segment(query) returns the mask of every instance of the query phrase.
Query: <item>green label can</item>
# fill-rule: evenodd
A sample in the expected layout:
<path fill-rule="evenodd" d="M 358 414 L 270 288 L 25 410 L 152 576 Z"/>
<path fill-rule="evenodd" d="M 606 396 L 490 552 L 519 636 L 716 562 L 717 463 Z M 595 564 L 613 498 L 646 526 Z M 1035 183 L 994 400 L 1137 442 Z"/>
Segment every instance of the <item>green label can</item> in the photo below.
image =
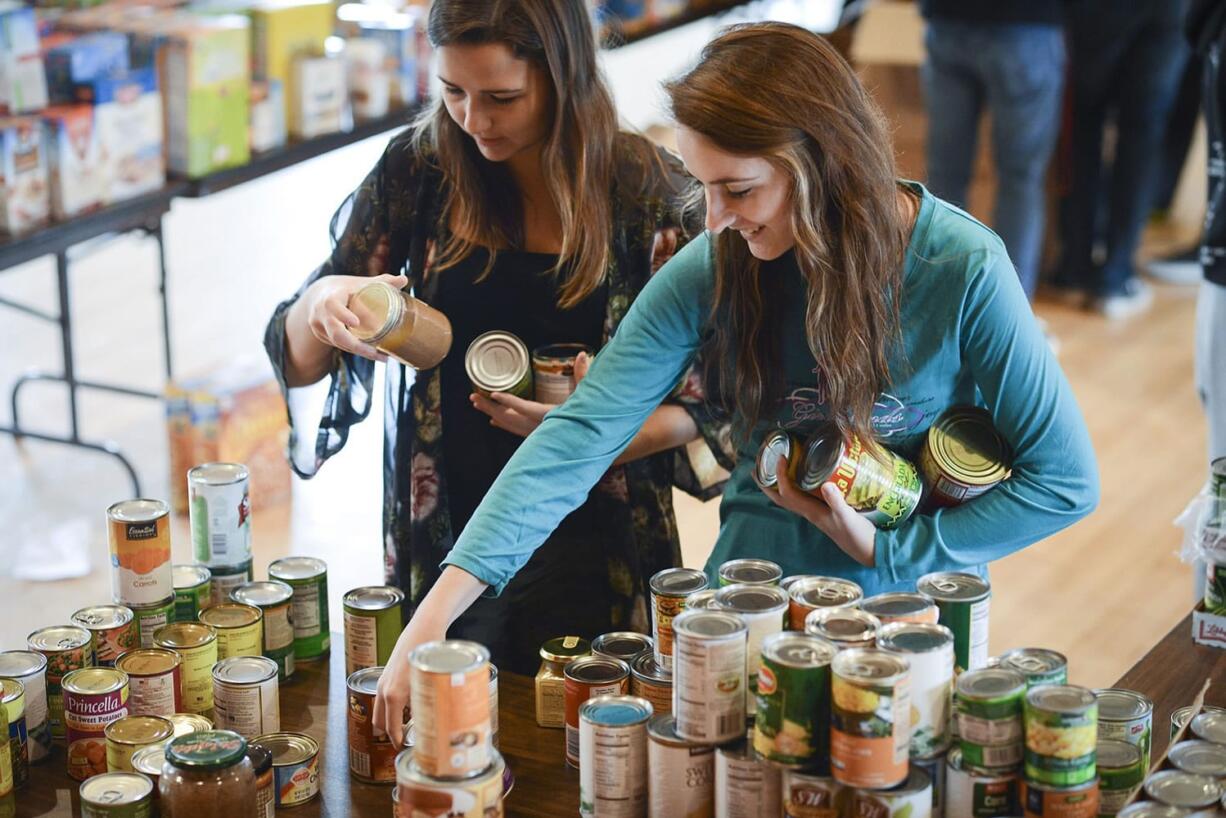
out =
<path fill-rule="evenodd" d="M 758 679 L 753 745 L 757 753 L 769 761 L 788 766 L 806 766 L 829 756 L 829 744 L 831 664 L 837 651 L 833 645 L 817 637 L 791 632 L 770 634 L 763 639 Z"/>
<path fill-rule="evenodd" d="M 211 605 L 211 573 L 206 566 L 194 564 L 176 564 L 171 567 L 175 597 L 175 621 L 193 621 L 197 619 L 201 611 Z"/>
<path fill-rule="evenodd" d="M 1023 760 L 1023 700 L 1026 690 L 1025 678 L 1017 671 L 998 667 L 963 672 L 957 681 L 957 721 L 962 763 L 965 767 L 986 771 L 1001 771 L 1016 767 Z"/>
<path fill-rule="evenodd" d="M 1135 792 L 1143 783 L 1147 768 L 1143 762 L 1141 747 L 1125 741 L 1105 739 L 1099 739 L 1096 750 L 1097 758 L 1096 763 L 1100 786 L 1099 817 L 1114 816 L 1124 807 Z"/>
<path fill-rule="evenodd" d="M 267 569 L 269 577 L 287 584 L 293 589 L 292 616 L 294 631 L 294 652 L 296 661 L 315 661 L 324 659 L 330 652 L 330 630 L 327 591 L 327 570 L 325 561 L 309 557 L 287 557 L 272 562 Z"/>
<path fill-rule="evenodd" d="M 825 482 L 833 483 L 845 497 L 849 505 L 879 528 L 894 528 L 906 521 L 918 506 L 922 493 L 922 485 L 916 465 L 887 449 L 871 450 L 856 436 L 846 442 L 834 428 L 823 428 L 815 432 L 804 444 L 804 456 L 799 470 L 798 487 L 807 492 L 817 495 Z"/>
<path fill-rule="evenodd" d="M 1030 689 L 1024 701 L 1025 741 L 1025 776 L 1031 781 L 1054 787 L 1073 787 L 1093 781 L 1096 775 L 1096 748 L 1098 739 L 1097 700 L 1093 692 L 1082 687 L 1050 685 Z"/>
<path fill-rule="evenodd" d="M 1141 751 L 1143 768 L 1148 769 L 1151 759 L 1153 703 L 1148 697 L 1131 690 L 1113 688 L 1094 690 L 1098 703 L 1098 736 L 1100 741 L 1106 739 L 1124 741 L 1138 746 Z"/>
<path fill-rule="evenodd" d="M 1028 689 L 1039 685 L 1050 684 L 1062 685 L 1067 684 L 1067 658 L 1062 654 L 1051 650 L 1039 648 L 1018 648 L 1007 652 L 1001 656 L 999 665 L 1020 672 L 1026 679 Z"/>
<path fill-rule="evenodd" d="M 954 633 L 956 672 L 981 668 L 988 664 L 989 613 L 991 590 L 988 580 L 975 574 L 956 572 L 939 572 L 923 576 L 917 583 L 917 592 L 935 601 L 939 609 L 939 622 Z"/>
<path fill-rule="evenodd" d="M 256 607 L 263 611 L 263 655 L 278 664 L 278 682 L 289 680 L 294 674 L 296 657 L 293 618 L 293 589 L 286 583 L 274 580 L 247 583 L 233 590 L 230 597 L 234 602 Z"/>
<path fill-rule="evenodd" d="M 165 625 L 175 622 L 176 597 L 172 596 L 157 603 L 146 606 L 130 606 L 134 614 L 140 636 L 140 647 L 145 648 L 156 647 L 153 636 L 154 632 Z"/>
<path fill-rule="evenodd" d="M 401 607 L 404 597 L 403 592 L 396 588 L 385 586 L 367 586 L 354 589 L 345 594 L 343 598 L 345 638 L 346 677 L 361 669 L 386 665 L 403 627 Z"/>

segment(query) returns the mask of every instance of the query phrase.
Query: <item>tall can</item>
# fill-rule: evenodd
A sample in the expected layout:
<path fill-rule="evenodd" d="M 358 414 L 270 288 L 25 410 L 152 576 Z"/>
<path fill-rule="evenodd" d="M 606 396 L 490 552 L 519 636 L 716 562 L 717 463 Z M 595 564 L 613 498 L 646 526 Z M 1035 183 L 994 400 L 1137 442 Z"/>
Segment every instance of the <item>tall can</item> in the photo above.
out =
<path fill-rule="evenodd" d="M 216 632 L 209 626 L 199 623 L 172 623 L 161 628 L 153 635 L 156 647 L 175 651 L 181 657 L 181 694 L 184 710 L 189 713 L 204 715 L 210 714 L 214 707 L 212 670 L 218 659 Z"/>
<path fill-rule="evenodd" d="M 350 675 L 363 668 L 385 666 L 403 628 L 402 609 L 404 594 L 400 589 L 388 586 L 366 586 L 354 589 L 346 593 L 343 598 L 345 643 L 346 675 Z"/>
<path fill-rule="evenodd" d="M 78 609 L 70 618 L 71 623 L 91 632 L 94 647 L 95 663 L 101 666 L 113 667 L 118 656 L 140 646 L 140 636 L 132 610 L 123 605 L 101 605 Z"/>
<path fill-rule="evenodd" d="M 1144 770 L 1149 770 L 1152 741 L 1152 723 L 1154 704 L 1149 698 L 1135 691 L 1117 688 L 1094 690 L 1098 705 L 1098 739 L 1120 740 L 1139 746 Z"/>
<path fill-rule="evenodd" d="M 203 610 L 199 615 L 199 621 L 213 628 L 217 635 L 219 661 L 238 656 L 261 656 L 263 648 L 263 614 L 261 608 L 241 603 L 225 602 Z"/>
<path fill-rule="evenodd" d="M 132 605 L 131 607 L 140 637 L 140 647 L 150 648 L 155 646 L 153 635 L 160 628 L 175 621 L 175 598 L 171 596 L 163 600 L 147 605 Z"/>
<path fill-rule="evenodd" d="M 971 406 L 955 406 L 944 411 L 929 429 L 919 455 L 918 464 L 925 479 L 925 507 L 931 509 L 957 506 L 985 493 L 1005 479 L 1009 470 L 1010 453 L 1008 445 L 993 424 L 991 416 L 985 409 Z"/>
<path fill-rule="evenodd" d="M 758 683 L 758 669 L 761 663 L 763 641 L 767 636 L 784 631 L 789 607 L 789 595 L 779 587 L 771 585 L 726 585 L 715 594 L 716 609 L 737 615 L 747 626 L 746 664 L 745 675 L 747 680 L 746 695 L 746 712 L 751 715 L 757 708 L 755 699 Z"/>
<path fill-rule="evenodd" d="M 277 664 L 264 656 L 238 656 L 218 661 L 212 668 L 212 676 L 215 725 L 217 729 L 230 730 L 250 739 L 266 734 L 279 732 L 281 728 Z"/>
<path fill-rule="evenodd" d="M 116 667 L 129 676 L 129 712 L 133 715 L 168 716 L 183 711 L 181 668 L 182 659 L 175 651 L 162 648 L 142 648 L 124 654 L 116 661 Z"/>
<path fill-rule="evenodd" d="M 1067 658 L 1062 654 L 1052 650 L 1040 648 L 1019 648 L 1008 651 L 1000 657 L 1000 666 L 1018 671 L 1025 677 L 1028 688 L 1044 684 L 1067 684 Z"/>
<path fill-rule="evenodd" d="M 175 621 L 195 621 L 203 610 L 212 605 L 212 574 L 207 566 L 196 564 L 173 564 L 172 573 L 175 597 Z"/>
<path fill-rule="evenodd" d="M 1024 754 L 1023 731 L 1023 702 L 1026 691 L 1026 679 L 1016 671 L 998 667 L 966 671 L 959 676 L 956 683 L 958 736 L 963 766 L 977 770 L 995 772 L 1016 768 L 1022 762 Z"/>
<path fill-rule="evenodd" d="M 804 458 L 799 472 L 798 487 L 802 490 L 817 495 L 826 482 L 832 483 L 844 496 L 851 507 L 879 528 L 890 529 L 902 524 L 914 513 L 921 499 L 922 485 L 916 466 L 905 458 L 880 446 L 875 452 L 854 435 L 846 442 L 838 430 L 831 426 L 816 431 L 804 444 Z"/>
<path fill-rule="evenodd" d="M 755 751 L 766 760 L 789 767 L 809 766 L 829 756 L 830 692 L 830 669 L 837 650 L 832 644 L 813 636 L 791 632 L 768 635 L 762 645 L 756 701 L 756 716 L 752 736 Z"/>
<path fill-rule="evenodd" d="M 849 580 L 831 577 L 814 576 L 794 582 L 788 589 L 790 599 L 789 618 L 791 630 L 804 630 L 806 618 L 815 611 L 835 609 L 853 609 L 858 607 L 863 597 L 863 591 L 858 584 Z"/>
<path fill-rule="evenodd" d="M 489 708 L 489 651 L 478 643 L 461 640 L 443 640 L 420 645 L 410 653 L 411 706 L 416 734 L 415 754 L 416 764 L 428 775 L 441 778 L 465 778 L 485 770 L 491 763 L 491 722 Z"/>
<path fill-rule="evenodd" d="M 621 695 L 602 695 L 588 700 L 580 707 L 580 796 L 579 813 L 585 818 L 611 818 L 616 815 L 631 818 L 646 818 L 648 802 L 648 756 L 647 725 L 652 715 L 651 705 L 643 699 Z"/>
<path fill-rule="evenodd" d="M 782 569 L 777 563 L 762 559 L 737 559 L 724 562 L 718 569 L 718 583 L 721 588 L 726 586 L 738 584 L 749 585 L 779 585 L 783 575 Z"/>
<path fill-rule="evenodd" d="M 587 656 L 575 660 L 567 665 L 564 671 L 565 679 L 565 754 L 567 763 L 578 768 L 580 764 L 579 731 L 579 711 L 583 703 L 589 699 L 604 695 L 622 695 L 628 693 L 629 687 L 630 667 L 624 661 L 601 656 Z"/>
<path fill-rule="evenodd" d="M 949 746 L 952 695 L 954 680 L 954 653 L 952 632 L 941 624 L 898 622 L 883 626 L 878 633 L 877 647 L 907 656 L 911 669 L 912 730 L 910 752 L 913 757 L 928 757 L 944 751 Z"/>
<path fill-rule="evenodd" d="M 28 636 L 27 645 L 30 650 L 44 656 L 47 661 L 45 676 L 48 705 L 48 720 L 51 737 L 61 739 L 65 737 L 62 685 L 63 677 L 75 670 L 92 666 L 94 662 L 92 634 L 79 626 L 52 626 L 35 631 Z"/>
<path fill-rule="evenodd" d="M 64 712 L 67 746 L 67 768 L 69 776 L 79 781 L 107 772 L 105 726 L 115 720 L 128 715 L 128 678 L 126 674 L 113 668 L 90 667 L 72 671 L 63 678 Z"/>
<path fill-rule="evenodd" d="M 958 672 L 986 667 L 988 656 L 989 616 L 991 589 L 988 580 L 974 574 L 955 572 L 938 572 L 923 576 L 917 583 L 918 592 L 932 599 L 939 607 L 939 623 L 949 628 L 955 636 L 955 659 Z"/>
<path fill-rule="evenodd" d="M 649 797 L 648 818 L 674 818 L 679 815 L 688 818 L 713 818 L 714 804 L 714 746 L 690 743 L 676 734 L 676 718 L 667 714 L 656 714 L 650 720 L 647 727 L 648 743 Z"/>
<path fill-rule="evenodd" d="M 782 783 L 783 768 L 771 764 L 760 758 L 746 739 L 717 747 L 715 763 L 715 818 L 759 818 L 781 815 Z"/>
<path fill-rule="evenodd" d="M 932 600 L 920 594 L 897 592 L 879 594 L 865 599 L 861 602 L 860 609 L 873 615 L 884 625 L 899 622 L 927 623 L 936 624 L 939 619 L 939 610 Z"/>
<path fill-rule="evenodd" d="M 234 463 L 205 463 L 191 468 L 187 474 L 190 522 L 194 559 L 205 566 L 233 566 L 252 560 L 251 541 L 251 513 L 248 488 L 249 471 L 245 465 Z"/>
<path fill-rule="evenodd" d="M 1074 787 L 1093 781 L 1096 775 L 1096 747 L 1098 739 L 1097 700 L 1092 691 L 1076 686 L 1047 685 L 1034 688 L 1027 692 L 1024 701 L 1025 739 L 1025 774 L 1028 781 L 1055 787 Z"/>
<path fill-rule="evenodd" d="M 51 748 L 51 733 L 48 719 L 47 672 L 47 657 L 35 651 L 23 650 L 0 651 L 0 676 L 16 679 L 22 683 L 26 696 L 26 718 L 29 761 L 35 764 L 47 759 Z"/>
<path fill-rule="evenodd" d="M 747 627 L 739 617 L 723 611 L 694 610 L 681 613 L 672 623 L 676 641 L 673 698 L 673 713 L 677 719 L 677 733 L 684 739 L 698 743 L 718 744 L 744 737 L 746 729 L 746 684 L 745 675 Z"/>
<path fill-rule="evenodd" d="M 904 782 L 896 787 L 885 790 L 860 788 L 852 791 L 850 801 L 850 815 L 856 818 L 933 818 L 933 781 L 927 772 L 917 766 L 912 765 Z"/>
<path fill-rule="evenodd" d="M 707 588 L 708 580 L 704 573 L 695 569 L 671 568 L 656 573 L 650 580 L 652 599 L 652 636 L 657 664 L 666 670 L 673 671 L 674 649 L 673 621 L 686 608 L 688 595 Z"/>
<path fill-rule="evenodd" d="M 1106 739 L 1100 739 L 1097 744 L 1096 755 L 1096 766 L 1099 779 L 1099 803 L 1098 816 L 1114 816 L 1129 802 L 1143 783 L 1148 768 L 1143 764 L 1141 746 L 1125 741 Z"/>
<path fill-rule="evenodd" d="M 907 776 L 911 727 L 911 676 L 908 662 L 905 657 L 874 648 L 844 650 L 833 660 L 831 743 L 830 759 L 834 778 L 847 786 L 880 789 L 896 786 L 904 782 Z"/>
<path fill-rule="evenodd" d="M 104 728 L 107 768 L 109 772 L 134 772 L 132 761 L 134 754 L 144 747 L 166 743 L 174 737 L 174 728 L 170 721 L 162 717 L 135 715 L 131 714 L 108 723 Z"/>
<path fill-rule="evenodd" d="M 293 616 L 293 589 L 285 583 L 277 581 L 261 581 L 243 584 L 231 592 L 231 598 L 235 602 L 260 608 L 263 615 L 263 655 L 277 662 L 280 682 L 292 678 L 295 668 L 295 646 Z"/>
<path fill-rule="evenodd" d="M 827 773 L 786 769 L 782 772 L 782 790 L 781 795 L 783 818 L 842 818 L 846 799 L 843 786 Z"/>
<path fill-rule="evenodd" d="M 29 760 L 28 733 L 26 713 L 26 694 L 24 686 L 19 680 L 7 677 L 0 677 L 0 708 L 6 712 L 7 730 L 0 732 L 0 741 L 8 743 L 14 789 L 24 789 L 29 781 Z"/>
<path fill-rule="evenodd" d="M 944 818 L 1012 818 L 1021 814 L 1020 797 L 1020 777 L 1016 770 L 989 772 L 973 769 L 964 765 L 960 748 L 953 747 L 946 757 L 946 783 L 944 801 Z"/>
<path fill-rule="evenodd" d="M 293 588 L 294 661 L 318 661 L 326 657 L 330 650 L 330 632 L 327 591 L 327 567 L 323 560 L 310 557 L 287 557 L 272 562 L 268 568 L 269 579 L 285 582 Z"/>
<path fill-rule="evenodd" d="M 171 562 L 171 550 L 168 506 L 160 500 L 136 499 L 114 503 L 107 511 L 109 541 L 112 569 L 113 601 L 127 605 L 149 605 L 174 596 Z"/>
<path fill-rule="evenodd" d="M 379 784 L 394 784 L 396 780 L 396 748 L 386 733 L 374 723 L 373 716 L 374 703 L 379 679 L 384 668 L 376 666 L 357 670 L 347 677 L 349 769 L 352 776 L 360 781 Z"/>
<path fill-rule="evenodd" d="M 855 608 L 837 608 L 835 609 L 822 609 L 809 613 L 804 622 L 804 631 L 809 634 L 823 638 L 835 644 L 840 650 L 850 648 L 870 648 L 875 646 L 877 634 L 881 626 L 880 622 L 875 616 Z"/>

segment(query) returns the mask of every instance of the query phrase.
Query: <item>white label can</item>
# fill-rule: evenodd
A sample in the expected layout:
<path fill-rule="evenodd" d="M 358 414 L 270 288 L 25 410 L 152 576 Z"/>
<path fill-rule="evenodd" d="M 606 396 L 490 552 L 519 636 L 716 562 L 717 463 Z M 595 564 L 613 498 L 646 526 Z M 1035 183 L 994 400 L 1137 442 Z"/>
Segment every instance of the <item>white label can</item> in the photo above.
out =
<path fill-rule="evenodd" d="M 189 514 L 194 556 L 197 562 L 210 566 L 235 566 L 251 560 L 251 512 L 248 491 L 248 468 L 238 463 L 207 463 L 193 467 L 188 473 Z"/>
<path fill-rule="evenodd" d="M 687 610 L 673 621 L 675 637 L 673 712 L 677 717 L 678 736 L 694 742 L 712 744 L 723 743 L 744 737 L 746 730 L 746 626 L 735 614 L 713 610 Z"/>
<path fill-rule="evenodd" d="M 650 703 L 636 696 L 598 696 L 586 701 L 580 708 L 580 815 L 584 818 L 646 818 L 648 794 L 647 765 L 647 724 L 653 712 Z"/>
<path fill-rule="evenodd" d="M 676 720 L 671 714 L 654 715 L 648 724 L 649 800 L 649 818 L 712 818 L 714 807 L 714 746 L 689 743 L 676 734 Z"/>
<path fill-rule="evenodd" d="M 278 669 L 276 662 L 263 656 L 236 656 L 215 663 L 212 671 L 214 699 L 214 720 L 217 729 L 231 730 L 249 739 L 266 734 L 280 732 Z"/>
<path fill-rule="evenodd" d="M 715 818 L 759 818 L 781 815 L 782 773 L 780 768 L 759 759 L 746 740 L 730 746 L 720 747 L 716 750 L 715 775 Z"/>

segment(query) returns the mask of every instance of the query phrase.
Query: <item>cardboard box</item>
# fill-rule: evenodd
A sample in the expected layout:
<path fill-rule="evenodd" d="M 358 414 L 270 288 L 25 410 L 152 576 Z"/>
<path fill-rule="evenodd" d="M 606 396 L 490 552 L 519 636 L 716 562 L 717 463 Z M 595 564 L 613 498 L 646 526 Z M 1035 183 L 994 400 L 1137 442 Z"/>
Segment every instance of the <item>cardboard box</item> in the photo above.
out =
<path fill-rule="evenodd" d="M 95 105 L 95 119 L 108 178 L 106 202 L 118 201 L 156 190 L 165 184 L 165 172 L 162 101 L 158 88 L 156 71 L 151 67 L 116 73 L 77 86 L 78 101 Z"/>
<path fill-rule="evenodd" d="M 300 94 L 293 82 L 294 63 L 297 58 L 322 56 L 325 52 L 325 41 L 333 32 L 335 24 L 335 6 L 330 2 L 301 2 L 297 0 L 269 0 L 253 7 L 251 12 L 253 75 L 256 80 L 280 80 L 285 91 L 287 105 L 285 113 L 288 122 L 292 120 L 291 101 Z"/>
<path fill-rule="evenodd" d="M 35 112 L 46 107 L 49 101 L 46 74 L 42 57 L 39 53 L 20 55 L 13 53 L 0 51 L 0 113 L 18 114 Z"/>
<path fill-rule="evenodd" d="M 0 4 L 0 53 L 6 52 L 17 55 L 40 54 L 40 45 L 37 27 L 37 21 L 34 9 L 27 6 L 16 4 Z"/>
<path fill-rule="evenodd" d="M 290 109 L 289 134 L 296 139 L 306 139 L 347 129 L 350 125 L 345 64 L 342 59 L 329 57 L 307 58 L 297 59 L 294 64 Z"/>
<path fill-rule="evenodd" d="M 355 120 L 380 119 L 389 112 L 391 98 L 390 94 L 392 75 L 387 64 L 388 57 L 384 44 L 374 39 L 358 38 L 346 42 L 344 53 L 347 76 L 347 88 Z"/>
<path fill-rule="evenodd" d="M 271 150 L 285 145 L 288 139 L 287 127 L 285 117 L 285 102 L 282 84 L 278 80 L 253 82 L 251 87 L 250 142 L 251 152 L 262 152 Z"/>
<path fill-rule="evenodd" d="M 424 89 L 419 88 L 419 27 L 424 23 L 418 14 L 401 12 L 385 14 L 374 19 L 361 20 L 358 24 L 358 36 L 382 43 L 386 52 L 386 64 L 392 77 L 391 97 L 397 105 L 409 105 L 415 103 L 424 93 Z"/>
<path fill-rule="evenodd" d="M 49 49 L 45 54 L 47 84 L 50 99 L 57 104 L 72 102 L 76 98 L 78 86 L 96 81 L 114 73 L 121 73 L 129 69 L 129 41 L 127 36 L 121 33 L 100 31 L 75 38 L 61 45 Z"/>
<path fill-rule="evenodd" d="M 1192 616 L 1192 636 L 1194 641 L 1199 644 L 1220 649 L 1226 649 L 1226 616 L 1214 614 L 1207 611 L 1203 601 L 1194 609 Z"/>
<path fill-rule="evenodd" d="M 87 105 L 68 105 L 49 108 L 42 113 L 45 128 L 49 170 L 51 214 L 57 219 L 66 219 L 99 206 L 105 201 L 109 179 L 103 162 L 101 145 L 92 107 Z"/>
<path fill-rule="evenodd" d="M 11 234 L 23 233 L 44 224 L 50 216 L 50 204 L 47 162 L 42 145 L 41 123 L 36 117 L 12 117 L 0 120 L 0 232 Z"/>

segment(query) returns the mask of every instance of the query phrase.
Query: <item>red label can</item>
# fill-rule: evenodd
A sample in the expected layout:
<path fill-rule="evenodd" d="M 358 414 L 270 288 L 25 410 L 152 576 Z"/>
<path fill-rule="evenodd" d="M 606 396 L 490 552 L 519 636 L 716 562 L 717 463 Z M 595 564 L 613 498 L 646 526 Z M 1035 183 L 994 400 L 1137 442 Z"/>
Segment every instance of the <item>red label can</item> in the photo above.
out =
<path fill-rule="evenodd" d="M 374 725 L 372 717 L 378 681 L 382 673 L 383 667 L 370 667 L 355 671 L 347 678 L 348 710 L 349 767 L 352 775 L 358 780 L 370 783 L 392 784 L 396 782 L 396 749 L 385 732 Z"/>
<path fill-rule="evenodd" d="M 73 779 L 82 780 L 107 772 L 105 728 L 107 724 L 128 715 L 129 682 L 126 673 L 112 668 L 93 667 L 76 670 L 65 676 L 62 682 L 64 701 L 64 714 L 67 743 L 67 772 Z"/>
<path fill-rule="evenodd" d="M 623 661 L 611 657 L 590 656 L 576 659 L 565 667 L 565 710 L 566 760 L 572 766 L 579 768 L 580 747 L 579 742 L 579 707 L 590 698 L 603 695 L 619 695 L 627 693 L 629 689 L 630 667 Z"/>

